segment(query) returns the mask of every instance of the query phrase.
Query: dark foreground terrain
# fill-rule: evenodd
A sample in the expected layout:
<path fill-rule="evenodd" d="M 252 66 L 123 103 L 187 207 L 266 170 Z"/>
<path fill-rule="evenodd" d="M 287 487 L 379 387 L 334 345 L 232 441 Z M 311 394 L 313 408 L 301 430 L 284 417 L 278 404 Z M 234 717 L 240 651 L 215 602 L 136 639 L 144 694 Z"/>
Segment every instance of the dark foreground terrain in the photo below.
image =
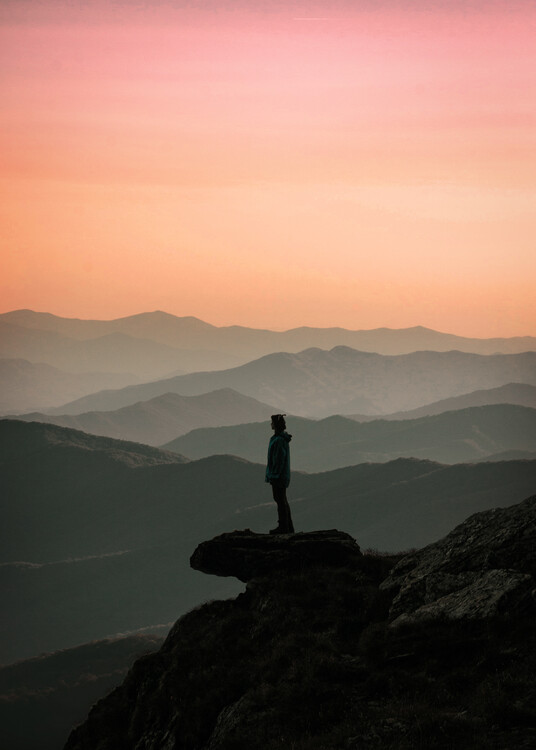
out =
<path fill-rule="evenodd" d="M 534 593 L 536 570 L 536 496 L 518 505 L 475 514 L 440 541 L 404 557 L 363 554 L 351 536 L 337 531 L 320 531 L 277 537 L 245 531 L 222 535 L 200 545 L 192 555 L 191 566 L 204 572 L 235 577 L 248 584 L 238 599 L 207 603 L 179 619 L 160 650 L 137 661 L 122 685 L 94 706 L 86 722 L 71 734 L 65 750 L 235 750 L 258 749 L 323 750 L 370 748 L 497 748 L 530 748 L 536 745 L 536 638 Z"/>
<path fill-rule="evenodd" d="M 163 638 L 153 634 L 131 636 L 94 642 L 0 667 L 0 747 L 4 750 L 58 750 L 64 743 L 74 723 L 82 721 L 90 706 L 122 681 L 135 659 L 157 649 L 162 644 Z"/>

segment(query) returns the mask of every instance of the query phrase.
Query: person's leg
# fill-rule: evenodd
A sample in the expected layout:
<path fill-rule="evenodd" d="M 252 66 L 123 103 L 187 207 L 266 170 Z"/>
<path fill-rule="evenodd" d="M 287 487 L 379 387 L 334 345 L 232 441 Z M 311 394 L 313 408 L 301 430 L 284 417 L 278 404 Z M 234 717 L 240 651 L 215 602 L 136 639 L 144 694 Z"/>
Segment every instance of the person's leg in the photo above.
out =
<path fill-rule="evenodd" d="M 272 487 L 274 501 L 276 502 L 278 509 L 278 526 L 276 531 L 280 533 L 293 533 L 294 529 L 291 517 L 290 509 L 286 495 L 286 489 L 284 486 L 280 486 L 273 484 Z"/>
<path fill-rule="evenodd" d="M 288 534 L 289 533 L 294 533 L 294 528 L 292 520 L 291 515 L 290 507 L 286 496 L 286 489 L 285 491 L 284 502 L 286 507 L 287 523 Z"/>
<path fill-rule="evenodd" d="M 291 512 L 286 494 L 286 489 L 284 486 L 282 489 L 281 504 L 283 508 L 283 512 L 285 517 L 285 529 L 286 533 L 294 533 L 294 528 L 291 516 Z"/>
<path fill-rule="evenodd" d="M 286 520 L 285 516 L 284 507 L 281 502 L 281 487 L 277 486 L 276 484 L 272 484 L 272 490 L 273 498 L 277 505 L 278 515 L 278 524 L 276 528 L 270 532 L 273 533 L 284 533 L 286 526 Z"/>

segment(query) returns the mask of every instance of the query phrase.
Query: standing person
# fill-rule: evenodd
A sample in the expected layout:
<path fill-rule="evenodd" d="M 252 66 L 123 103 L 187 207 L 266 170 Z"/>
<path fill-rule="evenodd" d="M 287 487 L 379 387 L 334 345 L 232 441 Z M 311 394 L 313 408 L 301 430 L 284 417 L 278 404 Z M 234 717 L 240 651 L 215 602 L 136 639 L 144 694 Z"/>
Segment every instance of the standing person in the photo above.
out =
<path fill-rule="evenodd" d="M 273 534 L 294 533 L 294 527 L 292 522 L 290 509 L 285 491 L 290 482 L 290 453 L 289 444 L 292 437 L 286 431 L 285 414 L 277 414 L 271 416 L 271 426 L 275 433 L 270 439 L 268 449 L 268 456 L 265 481 L 271 484 L 272 488 L 273 498 L 277 505 L 278 511 L 278 526 L 269 533 Z"/>

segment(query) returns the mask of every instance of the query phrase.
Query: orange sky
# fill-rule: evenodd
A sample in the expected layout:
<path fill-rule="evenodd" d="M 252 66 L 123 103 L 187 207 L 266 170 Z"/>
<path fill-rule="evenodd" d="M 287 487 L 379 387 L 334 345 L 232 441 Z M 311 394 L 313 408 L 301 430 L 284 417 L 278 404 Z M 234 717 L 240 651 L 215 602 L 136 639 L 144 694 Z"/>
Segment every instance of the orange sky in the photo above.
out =
<path fill-rule="evenodd" d="M 422 325 L 466 335 L 485 336 L 536 334 L 536 216 L 535 205 L 536 149 L 536 5 L 532 2 L 434 0 L 299 2 L 153 2 L 149 9 L 135 3 L 4 0 L 0 12 L 2 189 L 2 270 L 0 283 L 1 311 L 24 307 L 68 316 L 110 318 L 153 309 L 200 317 L 212 323 L 284 328 L 303 325 L 361 327 Z"/>

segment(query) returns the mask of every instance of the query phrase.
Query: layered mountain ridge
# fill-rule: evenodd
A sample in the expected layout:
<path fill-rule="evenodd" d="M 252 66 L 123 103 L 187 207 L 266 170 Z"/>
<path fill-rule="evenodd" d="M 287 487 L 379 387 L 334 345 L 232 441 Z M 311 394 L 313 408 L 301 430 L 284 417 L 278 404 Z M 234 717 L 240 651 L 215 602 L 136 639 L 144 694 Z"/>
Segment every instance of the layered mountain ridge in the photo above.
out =
<path fill-rule="evenodd" d="M 444 351 L 455 349 L 485 354 L 522 352 L 536 349 L 536 339 L 532 336 L 503 338 L 477 339 L 443 333 L 421 326 L 399 329 L 381 328 L 366 330 L 351 330 L 339 327 L 319 328 L 304 326 L 282 331 L 250 328 L 238 325 L 215 326 L 192 316 L 178 317 L 162 311 L 146 312 L 112 320 L 87 320 L 66 318 L 30 310 L 14 310 L 0 315 L 0 322 L 33 330 L 47 331 L 80 340 L 92 339 L 112 333 L 121 333 L 136 338 L 149 339 L 175 348 L 224 350 L 252 358 L 279 351 L 298 351 L 311 347 L 330 348 L 339 345 L 387 354 L 398 354 L 425 349 Z"/>
<path fill-rule="evenodd" d="M 48 411 L 53 414 L 75 414 L 96 410 L 113 410 L 170 392 L 193 396 L 224 388 L 231 388 L 242 394 L 268 404 L 277 403 L 288 413 L 314 418 L 338 414 L 368 413 L 377 415 L 415 408 L 440 399 L 463 394 L 475 389 L 494 388 L 513 381 L 536 385 L 536 352 L 507 355 L 479 355 L 453 351 L 441 352 L 423 351 L 394 356 L 363 352 L 339 345 L 332 350 L 308 349 L 295 354 L 282 352 L 268 355 L 231 369 L 211 372 L 198 372 L 115 390 L 103 391 Z"/>
<path fill-rule="evenodd" d="M 19 682 L 0 691 L 0 744 L 14 750 L 54 749 L 69 722 L 81 719 L 89 702 L 121 680 L 135 648 L 153 650 L 177 618 L 166 647 L 154 657 L 163 668 L 155 682 L 141 660 L 127 679 L 129 702 L 106 703 L 113 726 L 102 738 L 102 713 L 88 741 L 116 750 L 126 721 L 130 740 L 141 746 L 218 749 L 291 746 L 297 750 L 439 747 L 529 747 L 535 696 L 528 677 L 532 669 L 534 572 L 521 552 L 520 540 L 534 541 L 532 505 L 512 508 L 536 487 L 536 341 L 531 338 L 480 340 L 455 337 L 422 328 L 364 331 L 302 328 L 280 332 L 210 324 L 155 311 L 112 321 L 73 320 L 27 310 L 0 315 L 0 358 L 4 413 L 39 408 L 38 412 L 0 420 L 0 588 L 4 615 L 0 629 L 0 680 Z M 270 413 L 284 411 L 289 415 L 293 472 L 289 496 L 297 533 L 291 540 L 264 533 L 275 524 L 276 509 L 263 476 Z M 162 714 L 160 687 L 174 685 L 187 714 L 184 728 L 169 699 Z M 471 513 L 503 507 L 502 511 L 474 516 L 457 536 L 447 533 Z M 429 545 L 427 554 L 398 552 Z M 162 736 L 163 716 L 173 718 Z M 139 702 L 138 684 L 149 702 Z M 141 712 L 131 723 L 131 705 Z M 170 659 L 180 666 L 167 674 Z"/>
<path fill-rule="evenodd" d="M 536 386 L 523 383 L 508 383 L 495 388 L 481 389 L 427 404 L 412 410 L 380 415 L 382 419 L 396 420 L 411 419 L 477 406 L 482 406 L 494 404 L 512 404 L 536 408 Z M 370 421 L 376 417 L 368 415 L 346 415 L 358 421 Z"/>
<path fill-rule="evenodd" d="M 70 319 L 28 310 L 19 310 L 0 314 L 0 359 L 4 360 L 0 373 L 3 396 L 0 408 L 4 414 L 45 409 L 68 405 L 69 413 L 117 408 L 172 391 L 188 396 L 228 386 L 267 403 L 278 403 L 282 395 L 268 383 L 264 393 L 244 390 L 236 383 L 221 383 L 192 391 L 170 387 L 133 398 L 106 403 L 102 396 L 79 409 L 70 405 L 80 396 L 136 382 L 169 379 L 185 373 L 200 373 L 229 370 L 270 355 L 295 354 L 311 349 L 331 350 L 335 347 L 347 347 L 361 352 L 392 356 L 427 350 L 438 352 L 456 351 L 486 355 L 522 353 L 536 350 L 536 339 L 529 337 L 505 339 L 471 339 L 438 332 L 420 326 L 404 329 L 349 330 L 341 328 L 298 328 L 280 332 L 235 326 L 217 327 L 191 317 L 180 318 L 163 312 L 144 313 L 110 321 Z M 328 412 L 358 413 L 368 415 L 414 408 L 423 405 L 422 401 L 384 403 L 376 394 L 360 393 L 359 389 L 339 403 L 330 395 L 323 411 L 315 414 L 300 404 L 286 410 L 310 416 L 326 416 Z M 430 393 L 430 400 L 458 395 L 469 390 L 461 383 L 451 392 Z M 467 383 L 474 388 L 499 386 L 509 381 L 502 376 L 499 380 Z M 19 370 L 22 379 L 20 383 L 13 382 L 13 372 Z M 271 370 L 276 362 L 268 363 L 267 378 L 272 379 Z M 511 379 L 532 382 L 516 375 L 514 368 Z M 62 399 L 61 386 L 70 384 L 74 387 L 66 387 Z M 46 365 L 55 368 L 54 372 L 44 370 Z"/>
<path fill-rule="evenodd" d="M 75 399 L 92 393 L 103 388 L 118 388 L 140 382 L 140 378 L 128 373 L 98 372 L 66 372 L 47 364 L 30 362 L 24 359 L 0 359 L 0 414 L 7 414 L 39 408 L 52 407 L 71 399 Z"/>
<path fill-rule="evenodd" d="M 271 414 L 281 410 L 276 407 L 264 404 L 255 399 L 245 396 L 229 388 L 224 388 L 197 396 L 182 396 L 177 393 L 168 393 L 112 411 L 96 411 L 79 414 L 52 415 L 40 412 L 30 412 L 16 417 L 25 421 L 38 421 L 81 430 L 89 433 L 158 446 L 192 430 L 203 426 L 213 427 L 269 420 Z"/>
<path fill-rule="evenodd" d="M 338 415 L 315 421 L 294 417 L 290 422 L 294 440 L 291 447 L 293 467 L 305 471 L 325 471 L 365 462 L 380 462 L 393 460 L 400 457 L 412 457 L 448 463 L 470 462 L 510 451 L 536 452 L 536 409 L 508 404 L 497 404 L 469 408 L 413 419 L 395 421 L 379 419 L 362 423 Z M 161 446 L 194 459 L 220 453 L 236 455 L 251 461 L 262 462 L 265 457 L 264 437 L 267 427 L 260 423 L 214 428 L 200 428 Z"/>

